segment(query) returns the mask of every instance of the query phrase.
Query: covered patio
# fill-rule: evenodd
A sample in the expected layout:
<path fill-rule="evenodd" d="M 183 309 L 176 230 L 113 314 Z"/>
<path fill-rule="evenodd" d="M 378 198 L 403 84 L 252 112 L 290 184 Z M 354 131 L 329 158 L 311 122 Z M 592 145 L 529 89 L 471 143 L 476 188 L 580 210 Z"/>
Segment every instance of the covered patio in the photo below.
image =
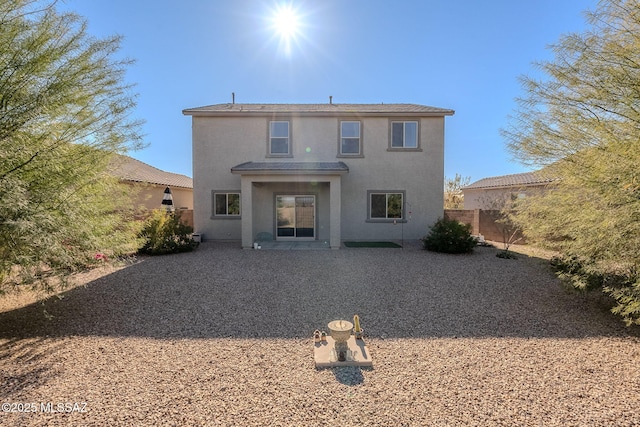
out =
<path fill-rule="evenodd" d="M 231 168 L 232 173 L 241 175 L 241 239 L 243 248 L 252 248 L 258 233 L 271 232 L 275 241 L 309 242 L 327 242 L 330 249 L 339 249 L 341 242 L 341 177 L 350 170 L 344 162 L 247 162 Z M 307 230 L 300 238 L 293 233 L 281 233 L 279 227 L 279 212 L 276 211 L 278 198 L 285 196 L 303 196 L 312 201 L 313 210 L 312 231 Z"/>

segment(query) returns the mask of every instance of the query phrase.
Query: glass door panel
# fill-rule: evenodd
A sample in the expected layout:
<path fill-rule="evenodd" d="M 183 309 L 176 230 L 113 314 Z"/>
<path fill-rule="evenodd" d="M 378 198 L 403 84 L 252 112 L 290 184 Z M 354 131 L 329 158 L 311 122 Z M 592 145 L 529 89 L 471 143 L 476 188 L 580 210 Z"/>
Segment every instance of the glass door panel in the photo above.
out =
<path fill-rule="evenodd" d="M 277 211 L 277 237 L 295 237 L 295 196 L 277 196 L 276 200 L 277 206 L 276 213 Z"/>
<path fill-rule="evenodd" d="M 295 231 L 296 237 L 304 237 L 311 238 L 315 237 L 314 229 L 315 227 L 315 196 L 302 196 L 296 197 L 295 204 Z"/>

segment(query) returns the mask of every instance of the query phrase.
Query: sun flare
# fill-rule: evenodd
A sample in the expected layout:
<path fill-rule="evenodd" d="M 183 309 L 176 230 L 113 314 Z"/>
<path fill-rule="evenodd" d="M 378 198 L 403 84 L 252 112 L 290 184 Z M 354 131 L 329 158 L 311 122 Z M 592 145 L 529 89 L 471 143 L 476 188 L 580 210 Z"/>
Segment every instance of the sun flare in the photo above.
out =
<path fill-rule="evenodd" d="M 283 39 L 288 40 L 295 38 L 299 31 L 300 27 L 300 17 L 293 8 L 289 6 L 285 6 L 276 10 L 273 19 L 273 25 L 275 30 Z"/>

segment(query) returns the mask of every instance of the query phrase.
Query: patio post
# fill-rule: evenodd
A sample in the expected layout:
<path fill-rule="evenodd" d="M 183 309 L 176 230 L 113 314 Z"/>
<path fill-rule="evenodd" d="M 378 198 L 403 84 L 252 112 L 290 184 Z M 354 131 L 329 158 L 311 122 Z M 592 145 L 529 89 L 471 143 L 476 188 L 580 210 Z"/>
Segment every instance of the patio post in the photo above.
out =
<path fill-rule="evenodd" d="M 341 176 L 331 176 L 329 180 L 330 182 L 330 237 L 329 241 L 331 249 L 339 249 L 341 244 Z"/>
<path fill-rule="evenodd" d="M 253 181 L 251 176 L 243 175 L 241 177 L 241 232 L 242 248 L 248 249 L 253 247 L 253 217 L 252 198 Z"/>

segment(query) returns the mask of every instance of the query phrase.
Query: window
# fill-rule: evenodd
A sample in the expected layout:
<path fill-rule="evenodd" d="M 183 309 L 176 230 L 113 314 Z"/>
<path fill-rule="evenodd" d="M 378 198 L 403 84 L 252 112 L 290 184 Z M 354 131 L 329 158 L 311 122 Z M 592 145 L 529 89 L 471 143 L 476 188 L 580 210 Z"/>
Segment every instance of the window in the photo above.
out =
<path fill-rule="evenodd" d="M 403 219 L 404 192 L 385 192 L 369 191 L 369 219 L 378 220 Z"/>
<path fill-rule="evenodd" d="M 340 124 L 340 155 L 359 155 L 361 154 L 360 122 L 358 121 L 342 121 Z"/>
<path fill-rule="evenodd" d="M 391 122 L 391 148 L 418 148 L 418 122 L 414 121 L 405 121 L 401 122 Z"/>
<path fill-rule="evenodd" d="M 269 134 L 270 138 L 269 145 L 269 155 L 290 155 L 289 121 L 270 121 L 270 130 Z"/>
<path fill-rule="evenodd" d="M 215 217 L 240 217 L 240 193 L 235 192 L 213 192 L 213 211 Z"/>

